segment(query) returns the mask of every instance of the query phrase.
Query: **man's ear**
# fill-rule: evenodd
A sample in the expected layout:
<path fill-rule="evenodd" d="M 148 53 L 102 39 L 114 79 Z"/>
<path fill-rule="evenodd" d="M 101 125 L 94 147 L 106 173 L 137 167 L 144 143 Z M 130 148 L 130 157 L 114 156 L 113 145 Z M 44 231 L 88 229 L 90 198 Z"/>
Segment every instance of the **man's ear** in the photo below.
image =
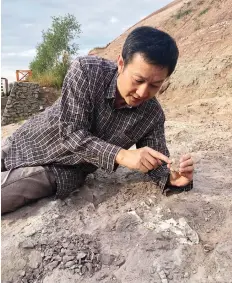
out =
<path fill-rule="evenodd" d="M 124 68 L 124 62 L 122 56 L 123 55 L 119 55 L 117 60 L 118 72 L 120 74 L 123 72 Z"/>

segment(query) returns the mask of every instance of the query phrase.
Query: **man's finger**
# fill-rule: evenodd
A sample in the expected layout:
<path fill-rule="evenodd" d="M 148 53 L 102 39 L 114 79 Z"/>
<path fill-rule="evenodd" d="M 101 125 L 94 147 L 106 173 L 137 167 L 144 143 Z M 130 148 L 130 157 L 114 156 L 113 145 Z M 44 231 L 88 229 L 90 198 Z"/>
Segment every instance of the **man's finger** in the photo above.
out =
<path fill-rule="evenodd" d="M 151 148 L 147 147 L 149 153 L 154 157 L 166 162 L 167 163 L 171 163 L 171 159 L 170 161 L 169 158 L 161 153 L 156 151 Z"/>
<path fill-rule="evenodd" d="M 193 164 L 193 160 L 191 159 L 186 160 L 188 161 L 184 161 L 180 163 L 180 168 L 183 168 L 188 166 L 192 166 Z"/>
<path fill-rule="evenodd" d="M 148 171 L 154 169 L 154 168 L 156 164 L 152 164 L 145 158 L 144 158 L 140 161 L 142 161 L 142 165 L 147 168 Z"/>
<path fill-rule="evenodd" d="M 191 159 L 191 154 L 186 154 L 184 155 L 180 158 L 180 162 L 183 162 L 189 159 Z"/>
<path fill-rule="evenodd" d="M 182 173 L 191 172 L 193 172 L 194 168 L 193 166 L 188 166 L 184 168 L 180 168 L 180 170 L 178 170 Z"/>
<path fill-rule="evenodd" d="M 146 173 L 150 170 L 146 169 L 148 168 L 146 167 L 142 164 L 139 169 L 139 171 L 144 172 L 142 173 Z"/>
<path fill-rule="evenodd" d="M 148 153 L 147 153 L 145 157 L 150 163 L 153 167 L 152 169 L 153 169 L 158 166 L 157 165 L 157 164 L 160 165 L 162 165 L 162 161 L 158 160 L 160 159 L 155 158 Z"/>

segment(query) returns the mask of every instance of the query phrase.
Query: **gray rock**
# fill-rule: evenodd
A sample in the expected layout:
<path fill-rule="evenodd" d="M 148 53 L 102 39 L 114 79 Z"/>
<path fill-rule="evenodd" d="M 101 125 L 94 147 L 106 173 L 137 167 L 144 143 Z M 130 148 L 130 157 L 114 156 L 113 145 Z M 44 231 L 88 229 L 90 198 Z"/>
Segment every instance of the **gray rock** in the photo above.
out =
<path fill-rule="evenodd" d="M 51 271 L 58 266 L 59 262 L 58 261 L 54 261 L 50 263 L 49 263 L 47 267 L 49 271 L 50 270 Z"/>
<path fill-rule="evenodd" d="M 120 257 L 122 258 L 117 259 L 114 264 L 119 267 L 121 267 L 125 262 L 126 261 L 124 257 Z"/>
<path fill-rule="evenodd" d="M 76 257 L 77 261 L 78 260 L 85 258 L 87 255 L 87 254 L 83 252 L 79 252 Z"/>
<path fill-rule="evenodd" d="M 65 255 L 66 251 L 66 249 L 62 248 L 61 249 L 60 253 L 61 257 L 63 255 Z"/>
<path fill-rule="evenodd" d="M 86 266 L 82 266 L 81 271 L 81 272 L 84 276 L 85 272 L 86 274 L 87 268 Z"/>
<path fill-rule="evenodd" d="M 92 263 L 88 262 L 87 261 L 86 266 L 90 274 L 93 274 L 93 267 Z"/>
<path fill-rule="evenodd" d="M 65 255 L 63 258 L 63 263 L 66 263 L 75 259 L 75 256 L 71 256 Z"/>
<path fill-rule="evenodd" d="M 73 261 L 68 261 L 65 265 L 66 268 L 69 268 L 73 266 L 74 264 L 75 266 L 75 262 Z"/>
<path fill-rule="evenodd" d="M 22 269 L 19 273 L 20 278 L 21 277 L 24 277 L 26 274 L 27 273 L 23 270 Z"/>
<path fill-rule="evenodd" d="M 22 243 L 22 247 L 25 249 L 33 249 L 35 247 L 35 243 L 34 242 L 30 240 L 27 240 Z"/>
<path fill-rule="evenodd" d="M 62 243 L 62 245 L 64 248 L 68 248 L 69 244 L 68 246 L 68 243 Z"/>
<path fill-rule="evenodd" d="M 67 247 L 71 250 L 75 248 L 75 245 L 72 243 Z"/>
<path fill-rule="evenodd" d="M 120 216 L 117 221 L 116 226 L 116 231 L 119 232 L 133 231 L 139 223 L 139 222 L 138 218 L 134 215 L 130 214 L 125 214 L 121 216 Z"/>
<path fill-rule="evenodd" d="M 187 272 L 185 272 L 184 277 L 184 278 L 188 278 L 189 277 L 189 273 Z"/>
<path fill-rule="evenodd" d="M 103 265 L 111 265 L 115 259 L 115 256 L 108 254 L 101 254 L 100 257 L 100 261 L 101 261 Z"/>
<path fill-rule="evenodd" d="M 41 263 L 42 261 L 41 253 L 38 251 L 33 250 L 30 254 L 28 260 L 29 258 L 28 266 L 32 268 L 32 269 L 36 269 Z"/>
<path fill-rule="evenodd" d="M 53 259 L 57 261 L 61 261 L 62 259 L 62 257 L 58 255 L 53 258 Z"/>
<path fill-rule="evenodd" d="M 72 256 L 76 255 L 76 251 L 74 250 L 67 250 L 66 255 L 71 256 Z"/>
<path fill-rule="evenodd" d="M 215 248 L 213 246 L 209 244 L 205 244 L 204 246 L 204 250 L 205 252 L 209 252 L 213 250 Z"/>

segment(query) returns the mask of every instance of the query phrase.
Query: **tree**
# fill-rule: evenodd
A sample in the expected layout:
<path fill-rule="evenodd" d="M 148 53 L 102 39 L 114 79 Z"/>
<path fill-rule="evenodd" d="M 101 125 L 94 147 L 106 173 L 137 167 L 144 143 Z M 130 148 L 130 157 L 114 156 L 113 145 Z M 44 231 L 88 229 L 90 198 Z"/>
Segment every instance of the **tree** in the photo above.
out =
<path fill-rule="evenodd" d="M 33 77 L 35 79 L 49 73 L 59 77 L 60 75 L 60 79 L 56 77 L 59 81 L 63 79 L 66 73 L 70 63 L 70 56 L 76 55 L 78 53 L 79 47 L 75 40 L 78 38 L 81 31 L 80 25 L 76 19 L 73 15 L 68 14 L 63 17 L 62 16 L 56 17 L 52 17 L 52 23 L 51 27 L 46 31 L 42 31 L 42 43 L 38 44 L 36 48 L 36 55 L 33 61 L 28 65 L 32 71 Z"/>

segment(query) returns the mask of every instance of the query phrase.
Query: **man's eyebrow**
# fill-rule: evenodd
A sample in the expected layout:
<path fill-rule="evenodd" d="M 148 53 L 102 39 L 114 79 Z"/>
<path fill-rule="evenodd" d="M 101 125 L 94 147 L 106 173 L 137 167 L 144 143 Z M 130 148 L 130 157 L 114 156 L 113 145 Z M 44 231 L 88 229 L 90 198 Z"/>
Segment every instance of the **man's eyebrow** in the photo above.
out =
<path fill-rule="evenodd" d="M 137 76 L 142 79 L 146 81 L 148 79 L 139 74 L 135 73 L 133 74 L 136 76 Z M 161 81 L 156 81 L 152 82 L 152 84 L 157 83 L 161 83 L 165 81 L 163 80 L 159 80 Z"/>

